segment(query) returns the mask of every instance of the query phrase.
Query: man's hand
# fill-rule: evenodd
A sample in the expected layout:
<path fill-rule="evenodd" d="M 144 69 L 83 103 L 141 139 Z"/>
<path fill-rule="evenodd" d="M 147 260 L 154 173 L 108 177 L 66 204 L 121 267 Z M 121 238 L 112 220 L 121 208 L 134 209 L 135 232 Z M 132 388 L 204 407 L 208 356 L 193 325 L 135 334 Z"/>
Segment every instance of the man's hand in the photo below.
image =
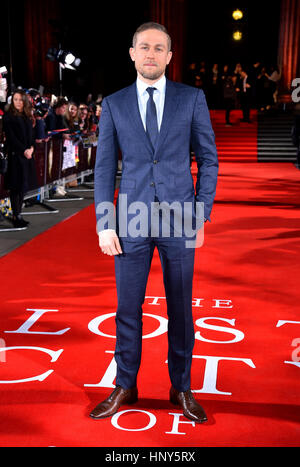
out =
<path fill-rule="evenodd" d="M 24 155 L 27 159 L 31 159 L 32 157 L 33 152 L 34 148 L 32 147 L 29 149 L 25 150 Z"/>
<path fill-rule="evenodd" d="M 119 239 L 115 231 L 113 230 L 104 230 L 99 233 L 99 245 L 103 253 L 112 256 L 118 255 L 123 253 L 120 244 Z"/>
<path fill-rule="evenodd" d="M 195 244 L 195 248 L 201 248 L 203 246 L 204 242 L 204 223 L 201 228 L 197 231 L 196 241 Z"/>

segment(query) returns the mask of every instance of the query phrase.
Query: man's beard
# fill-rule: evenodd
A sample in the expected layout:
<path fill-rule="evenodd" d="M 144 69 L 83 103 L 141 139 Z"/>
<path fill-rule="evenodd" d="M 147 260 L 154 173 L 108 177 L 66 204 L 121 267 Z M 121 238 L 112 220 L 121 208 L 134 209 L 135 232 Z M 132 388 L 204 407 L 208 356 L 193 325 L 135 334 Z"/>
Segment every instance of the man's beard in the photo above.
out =
<path fill-rule="evenodd" d="M 162 76 L 163 72 L 161 69 L 156 69 L 156 70 L 152 72 L 145 70 L 140 70 L 140 72 L 141 76 L 147 79 L 155 81 L 156 80 Z"/>

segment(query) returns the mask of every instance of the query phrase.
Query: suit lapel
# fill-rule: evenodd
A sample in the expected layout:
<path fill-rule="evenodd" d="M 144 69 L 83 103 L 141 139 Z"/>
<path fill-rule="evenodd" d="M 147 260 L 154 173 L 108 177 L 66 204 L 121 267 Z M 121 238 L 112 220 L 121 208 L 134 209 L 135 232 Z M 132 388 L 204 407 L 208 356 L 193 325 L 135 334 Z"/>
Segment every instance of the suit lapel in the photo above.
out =
<path fill-rule="evenodd" d="M 135 132 L 140 136 L 142 140 L 153 154 L 153 149 L 150 141 L 146 132 L 145 131 L 140 113 L 137 94 L 136 83 L 128 88 L 128 92 L 126 95 L 126 105 L 128 113 L 129 119 L 133 126 Z"/>
<path fill-rule="evenodd" d="M 179 96 L 175 86 L 174 86 L 173 82 L 167 79 L 166 84 L 166 91 L 164 107 L 163 117 L 159 135 L 158 140 L 156 147 L 156 153 L 160 149 L 167 135 L 169 130 L 172 126 L 172 121 L 174 120 L 177 109 L 179 102 Z"/>

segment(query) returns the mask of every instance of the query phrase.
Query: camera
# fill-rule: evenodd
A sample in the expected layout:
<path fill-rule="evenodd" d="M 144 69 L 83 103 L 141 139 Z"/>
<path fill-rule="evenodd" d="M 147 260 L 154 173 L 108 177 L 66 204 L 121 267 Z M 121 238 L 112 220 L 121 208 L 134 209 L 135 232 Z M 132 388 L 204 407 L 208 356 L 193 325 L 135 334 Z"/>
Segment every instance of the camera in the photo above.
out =
<path fill-rule="evenodd" d="M 3 77 L 7 74 L 7 70 L 5 66 L 4 66 L 0 68 L 0 102 L 6 102 L 7 92 L 7 80 Z"/>
<path fill-rule="evenodd" d="M 4 66 L 0 68 L 0 74 L 2 77 L 6 75 L 7 73 L 7 68 Z"/>
<path fill-rule="evenodd" d="M 5 144 L 1 143 L 0 144 L 0 174 L 3 175 L 7 172 L 8 166 L 8 159 L 7 152 L 5 146 Z"/>
<path fill-rule="evenodd" d="M 5 144 L 1 142 L 0 143 L 0 158 L 2 159 L 6 157 L 6 155 Z"/>
<path fill-rule="evenodd" d="M 37 117 L 43 118 L 47 113 L 48 112 L 50 107 L 50 103 L 49 99 L 42 97 L 37 89 L 31 88 L 26 92 L 29 97 L 33 106 L 34 111 L 34 115 Z"/>
<path fill-rule="evenodd" d="M 34 111 L 35 116 L 43 118 L 47 113 L 49 111 L 50 105 L 49 100 L 41 97 L 40 97 L 35 100 Z"/>

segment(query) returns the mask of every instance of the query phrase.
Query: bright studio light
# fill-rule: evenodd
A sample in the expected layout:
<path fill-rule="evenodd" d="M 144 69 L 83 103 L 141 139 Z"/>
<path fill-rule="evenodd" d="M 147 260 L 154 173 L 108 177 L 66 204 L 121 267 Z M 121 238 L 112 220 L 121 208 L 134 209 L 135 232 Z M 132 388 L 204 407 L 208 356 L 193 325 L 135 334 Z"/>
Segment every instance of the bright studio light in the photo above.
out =
<path fill-rule="evenodd" d="M 65 60 L 65 66 L 69 68 L 69 67 L 73 66 L 78 67 L 80 65 L 81 61 L 80 59 L 75 57 L 72 53 L 68 53 L 65 57 L 64 62 Z"/>
<path fill-rule="evenodd" d="M 79 67 L 81 63 L 81 59 L 74 56 L 72 52 L 67 52 L 60 48 L 58 49 L 54 48 L 50 48 L 48 51 L 46 58 L 52 61 L 56 61 L 57 60 L 62 68 L 66 68 L 74 70 L 76 69 L 73 67 Z"/>
<path fill-rule="evenodd" d="M 233 39 L 236 41 L 238 41 L 242 39 L 242 32 L 237 30 L 237 32 L 236 30 L 233 34 Z"/>
<path fill-rule="evenodd" d="M 233 11 L 232 16 L 234 19 L 235 20 L 239 20 L 243 18 L 243 12 L 241 10 L 237 9 Z"/>
<path fill-rule="evenodd" d="M 75 60 L 75 56 L 71 53 L 68 53 L 65 58 L 65 63 L 68 65 L 72 65 Z"/>

